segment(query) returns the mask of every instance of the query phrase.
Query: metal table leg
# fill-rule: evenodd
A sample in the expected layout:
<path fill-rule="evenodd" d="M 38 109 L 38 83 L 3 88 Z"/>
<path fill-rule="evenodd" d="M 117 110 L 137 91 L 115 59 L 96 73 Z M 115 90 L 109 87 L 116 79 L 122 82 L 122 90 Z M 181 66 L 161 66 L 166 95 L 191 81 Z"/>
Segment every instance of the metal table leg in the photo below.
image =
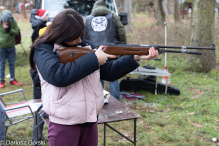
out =
<path fill-rule="evenodd" d="M 105 138 L 106 132 L 106 126 L 104 122 L 104 146 L 105 146 L 106 142 Z"/>
<path fill-rule="evenodd" d="M 106 123 L 104 123 L 104 146 L 105 146 L 106 142 L 105 138 L 106 136 L 105 137 L 106 131 L 106 126 L 113 130 L 115 132 L 119 134 L 123 137 L 130 141 L 130 142 L 134 144 L 134 146 L 136 146 L 136 129 L 137 121 L 136 123 L 137 119 L 135 117 L 134 120 L 134 140 L 132 140 L 126 136 L 124 135 L 120 132 L 108 124 Z"/>
<path fill-rule="evenodd" d="M 137 122 L 136 124 L 136 119 L 134 119 L 134 146 L 136 146 L 136 126 Z"/>
<path fill-rule="evenodd" d="M 168 75 L 166 81 L 165 94 L 165 98 L 164 98 L 166 101 L 167 90 L 168 80 L 169 76 Z"/>
<path fill-rule="evenodd" d="M 157 96 L 157 75 L 156 77 L 156 82 L 155 89 L 155 93 Z"/>
<path fill-rule="evenodd" d="M 104 81 L 104 87 L 103 87 L 105 91 L 106 85 L 106 81 L 104 79 L 103 83 Z"/>
<path fill-rule="evenodd" d="M 36 131 L 37 141 L 37 146 L 38 146 L 38 139 L 39 141 L 38 136 L 38 127 L 36 127 L 38 125 L 37 122 L 38 124 L 37 119 L 37 112 L 35 112 L 35 127 Z"/>

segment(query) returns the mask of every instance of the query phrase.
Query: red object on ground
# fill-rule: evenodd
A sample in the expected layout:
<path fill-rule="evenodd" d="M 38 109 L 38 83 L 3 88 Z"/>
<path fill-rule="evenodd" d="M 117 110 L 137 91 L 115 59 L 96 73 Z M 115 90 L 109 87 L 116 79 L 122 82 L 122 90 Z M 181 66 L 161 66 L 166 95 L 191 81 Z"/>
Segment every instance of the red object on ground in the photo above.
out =
<path fill-rule="evenodd" d="M 10 81 L 10 84 L 13 85 L 22 85 L 22 84 L 18 82 L 14 79 L 13 81 Z"/>
<path fill-rule="evenodd" d="M 137 100 L 138 98 L 138 96 L 144 96 L 142 94 L 134 93 L 130 94 L 129 96 L 129 94 L 125 94 L 124 93 L 123 98 L 130 100 Z"/>
<path fill-rule="evenodd" d="M 162 83 L 166 84 L 166 81 L 169 86 L 170 84 L 170 77 L 169 75 L 167 79 L 167 76 L 163 76 L 162 81 Z M 165 66 L 164 71 L 167 72 L 168 72 L 168 68 L 169 67 Z"/>
<path fill-rule="evenodd" d="M 3 88 L 5 85 L 5 81 L 1 82 L 0 83 L 0 88 Z"/>

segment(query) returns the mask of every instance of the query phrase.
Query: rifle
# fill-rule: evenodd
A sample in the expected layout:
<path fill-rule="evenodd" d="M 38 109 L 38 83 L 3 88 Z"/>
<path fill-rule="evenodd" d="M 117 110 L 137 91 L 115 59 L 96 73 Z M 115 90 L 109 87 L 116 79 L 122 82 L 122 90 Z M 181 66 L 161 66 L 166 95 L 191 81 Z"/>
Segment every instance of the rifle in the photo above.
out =
<path fill-rule="evenodd" d="M 149 48 L 153 47 L 157 50 L 159 54 L 166 53 L 182 53 L 187 54 L 202 55 L 202 53 L 200 52 L 187 52 L 186 49 L 191 49 L 210 50 L 215 50 L 215 46 L 213 43 L 211 47 L 199 47 L 179 46 L 167 46 L 153 45 L 149 45 L 131 44 L 127 44 L 123 42 L 117 42 L 115 43 L 109 43 L 104 47 L 103 51 L 108 54 L 115 55 L 148 55 L 149 53 Z M 80 57 L 86 54 L 91 52 L 95 52 L 95 50 L 91 50 L 87 48 L 83 47 L 66 47 L 66 48 L 58 50 L 56 52 L 59 57 L 61 62 L 64 64 L 65 64 L 68 62 L 73 62 Z M 169 50 L 159 49 L 162 48 L 167 48 L 182 49 L 179 51 L 173 50 Z"/>

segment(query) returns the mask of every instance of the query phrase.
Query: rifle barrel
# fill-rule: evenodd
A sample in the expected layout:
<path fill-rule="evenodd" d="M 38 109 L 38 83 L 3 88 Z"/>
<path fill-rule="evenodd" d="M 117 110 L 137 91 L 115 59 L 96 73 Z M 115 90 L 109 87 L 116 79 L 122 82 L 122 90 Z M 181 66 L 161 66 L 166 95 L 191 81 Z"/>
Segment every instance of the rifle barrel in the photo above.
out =
<path fill-rule="evenodd" d="M 120 43 L 122 44 L 118 43 L 119 44 L 113 43 L 107 43 L 108 46 L 116 46 L 120 47 L 118 46 L 125 47 L 153 47 L 157 49 L 162 48 L 167 48 L 180 49 L 184 49 L 182 50 L 189 49 L 193 49 L 208 50 L 215 50 L 215 45 L 213 44 L 212 43 L 211 47 L 200 47 L 184 46 L 168 46 L 152 45 L 136 44 L 130 44 Z"/>
<path fill-rule="evenodd" d="M 215 50 L 214 46 L 208 47 L 198 47 L 184 46 L 157 46 L 160 48 L 169 48 L 182 49 L 182 48 L 189 49 L 194 49 L 207 50 Z M 151 46 L 153 46 L 152 44 Z"/>
<path fill-rule="evenodd" d="M 186 52 L 172 50 L 168 50 L 158 49 L 158 53 L 160 54 L 165 53 L 182 53 L 189 54 L 198 55 L 202 55 L 202 53 L 200 52 L 188 52 L 184 51 Z"/>
<path fill-rule="evenodd" d="M 189 54 L 198 55 L 202 55 L 202 53 L 200 52 L 184 52 L 180 51 L 168 50 L 159 50 L 161 49 L 158 50 L 159 54 L 166 53 L 180 53 L 184 54 L 182 53 Z"/>

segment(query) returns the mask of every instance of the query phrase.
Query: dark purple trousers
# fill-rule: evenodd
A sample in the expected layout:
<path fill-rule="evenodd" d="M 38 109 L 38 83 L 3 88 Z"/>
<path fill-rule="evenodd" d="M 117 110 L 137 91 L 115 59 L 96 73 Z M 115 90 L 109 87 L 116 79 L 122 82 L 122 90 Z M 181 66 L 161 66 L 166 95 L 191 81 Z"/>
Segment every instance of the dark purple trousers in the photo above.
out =
<path fill-rule="evenodd" d="M 83 127 L 76 125 L 62 125 L 50 122 L 49 123 L 49 128 L 48 132 L 49 134 L 48 136 L 49 146 L 98 146 L 98 132 L 97 123 L 96 123 L 91 126 L 87 127 Z"/>

